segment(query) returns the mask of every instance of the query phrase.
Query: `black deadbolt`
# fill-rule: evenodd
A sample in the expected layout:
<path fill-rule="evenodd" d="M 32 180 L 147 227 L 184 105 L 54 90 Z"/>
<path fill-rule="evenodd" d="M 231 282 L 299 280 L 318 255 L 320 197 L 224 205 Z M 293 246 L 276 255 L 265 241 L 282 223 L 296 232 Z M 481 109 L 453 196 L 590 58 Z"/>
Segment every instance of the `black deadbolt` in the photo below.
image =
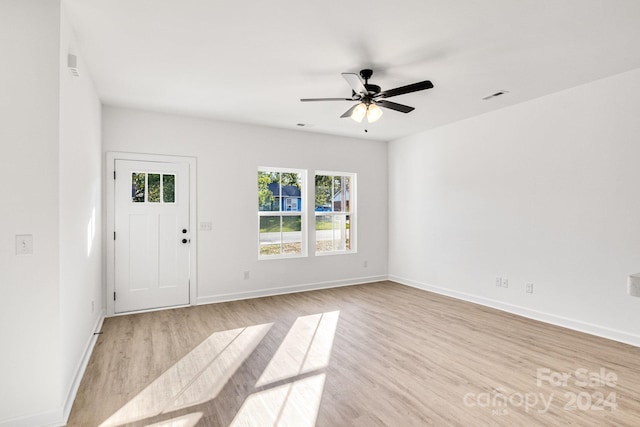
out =
<path fill-rule="evenodd" d="M 187 233 L 187 229 L 182 229 L 182 233 L 185 234 Z"/>

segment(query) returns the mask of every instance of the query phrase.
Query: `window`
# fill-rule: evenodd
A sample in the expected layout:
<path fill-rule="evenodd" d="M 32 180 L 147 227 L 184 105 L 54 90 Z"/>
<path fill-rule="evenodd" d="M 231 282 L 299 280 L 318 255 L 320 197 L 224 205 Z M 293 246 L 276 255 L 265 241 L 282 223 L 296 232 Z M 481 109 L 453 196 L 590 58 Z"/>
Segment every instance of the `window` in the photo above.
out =
<path fill-rule="evenodd" d="M 347 173 L 317 172 L 315 176 L 315 219 L 316 241 L 316 254 L 355 252 L 354 232 L 355 214 L 355 174 Z"/>
<path fill-rule="evenodd" d="M 258 203 L 259 225 L 259 258 L 285 257 L 306 256 L 306 246 L 305 227 L 306 217 L 304 208 L 306 171 L 291 169 L 258 168 Z"/>
<path fill-rule="evenodd" d="M 140 172 L 133 172 L 132 176 L 131 194 L 133 203 L 175 203 L 175 175 L 171 174 L 148 173 Z"/>

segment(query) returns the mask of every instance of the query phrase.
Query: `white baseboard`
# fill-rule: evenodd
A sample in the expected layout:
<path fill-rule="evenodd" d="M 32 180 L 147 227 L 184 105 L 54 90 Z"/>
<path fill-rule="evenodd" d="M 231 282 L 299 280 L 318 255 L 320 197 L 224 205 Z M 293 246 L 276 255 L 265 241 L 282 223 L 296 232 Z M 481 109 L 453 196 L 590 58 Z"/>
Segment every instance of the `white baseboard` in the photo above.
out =
<path fill-rule="evenodd" d="M 235 301 L 239 300 L 263 297 L 280 295 L 292 293 L 309 291 L 370 283 L 387 280 L 387 275 L 373 276 L 334 281 L 322 282 L 274 288 L 263 289 L 252 291 L 248 291 L 236 293 L 230 293 L 200 297 L 197 298 L 196 305 Z"/>
<path fill-rule="evenodd" d="M 4 420 L 0 420 L 0 427 L 32 427 L 36 426 L 43 427 L 59 427 L 64 425 L 62 410 L 54 410 L 42 412 L 25 416 L 8 419 Z"/>
<path fill-rule="evenodd" d="M 96 342 L 96 337 L 93 332 L 98 332 L 101 328 L 105 317 L 105 313 L 103 309 L 98 316 L 93 328 L 91 334 L 88 338 L 82 357 L 77 366 L 73 381 L 68 392 L 63 406 L 57 409 L 4 420 L 0 420 L 0 427 L 58 427 L 66 425 L 73 404 L 80 384 Z"/>
<path fill-rule="evenodd" d="M 409 279 L 391 275 L 389 275 L 388 280 L 416 288 L 493 308 L 510 313 L 573 330 L 608 339 L 635 346 L 640 348 L 640 335 L 633 334 L 626 332 L 608 328 L 548 313 L 542 312 L 519 306 L 510 304 L 504 302 L 426 284 Z"/>
<path fill-rule="evenodd" d="M 67 422 L 79 387 L 97 340 L 97 335 L 94 334 L 101 330 L 105 317 L 105 311 L 101 310 L 92 330 L 91 334 L 88 338 L 82 357 L 77 366 L 73 381 L 65 399 L 63 411 L 63 415 L 64 425 Z"/>

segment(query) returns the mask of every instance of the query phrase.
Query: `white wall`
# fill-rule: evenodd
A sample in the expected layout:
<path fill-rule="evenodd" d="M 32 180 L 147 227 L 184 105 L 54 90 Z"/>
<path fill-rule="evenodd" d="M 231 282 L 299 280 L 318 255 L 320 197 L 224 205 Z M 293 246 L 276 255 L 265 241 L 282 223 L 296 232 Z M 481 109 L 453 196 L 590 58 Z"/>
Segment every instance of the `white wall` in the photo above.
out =
<path fill-rule="evenodd" d="M 60 366 L 58 209 L 58 97 L 59 81 L 58 66 L 60 11 L 58 2 L 45 0 L 5 0 L 0 3 L 0 48 L 3 58 L 0 70 L 0 136 L 2 151 L 0 158 L 0 181 L 3 187 L 0 208 L 0 340 L 2 347 L 0 354 L 0 423 L 11 418 L 39 414 L 46 418 L 60 406 Z M 34 254 L 30 256 L 15 256 L 15 234 L 32 234 L 34 242 Z"/>
<path fill-rule="evenodd" d="M 62 376 L 61 398 L 68 406 L 72 403 L 91 345 L 94 341 L 93 332 L 103 313 L 104 297 L 102 278 L 102 205 L 101 118 L 101 105 L 94 88 L 90 74 L 83 61 L 83 56 L 77 47 L 75 37 L 63 6 L 61 18 L 60 67 L 60 130 L 59 151 L 60 303 L 60 316 Z M 76 55 L 78 59 L 80 77 L 73 76 L 67 66 L 67 57 L 69 53 Z M 65 417 L 70 409 L 67 405 Z"/>
<path fill-rule="evenodd" d="M 197 158 L 197 221 L 213 221 L 214 231 L 198 233 L 198 303 L 202 303 L 346 283 L 384 277 L 387 272 L 387 150 L 386 143 L 245 125 L 172 115 L 147 112 L 104 106 L 103 111 L 103 147 L 105 151 L 117 151 L 192 156 Z M 315 257 L 312 250 L 308 258 L 258 261 L 257 256 L 257 166 L 269 166 L 307 169 L 312 183 L 315 169 L 358 173 L 358 254 Z M 250 280 L 244 280 L 244 271 L 250 271 Z"/>
<path fill-rule="evenodd" d="M 0 45 L 6 66 L 0 68 L 0 139 L 2 146 L 0 161 L 0 182 L 4 182 L 0 207 L 0 340 L 3 350 L 0 355 L 0 426 L 63 425 L 89 352 L 94 325 L 99 321 L 103 304 L 101 247 L 100 243 L 101 193 L 100 105 L 87 72 L 80 78 L 72 78 L 66 67 L 66 53 L 75 47 L 72 32 L 58 0 L 13 0 L 0 2 Z M 33 256 L 15 256 L 15 238 L 16 234 L 32 234 L 34 243 Z M 88 253 L 87 224 L 95 208 L 97 225 L 93 249 Z M 96 310 L 91 313 L 91 300 L 96 302 Z"/>
<path fill-rule="evenodd" d="M 392 142 L 389 146 L 390 238 L 389 272 L 392 278 L 403 282 L 639 345 L 640 299 L 626 296 L 626 276 L 640 271 L 640 181 L 638 177 L 640 153 L 640 69 Z M 509 278 L 509 288 L 495 287 L 496 276 Z M 524 288 L 527 282 L 534 282 L 534 294 L 526 294 Z"/>

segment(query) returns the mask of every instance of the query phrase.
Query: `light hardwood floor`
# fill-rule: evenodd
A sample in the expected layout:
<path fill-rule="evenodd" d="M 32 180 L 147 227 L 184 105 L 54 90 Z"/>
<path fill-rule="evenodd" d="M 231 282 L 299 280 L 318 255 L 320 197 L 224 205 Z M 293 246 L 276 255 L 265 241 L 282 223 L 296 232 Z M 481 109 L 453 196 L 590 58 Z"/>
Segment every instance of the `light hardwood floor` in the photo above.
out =
<path fill-rule="evenodd" d="M 131 315 L 106 319 L 71 412 L 69 426 L 151 425 L 171 427 L 247 425 L 268 426 L 277 421 L 282 425 L 355 426 L 474 425 L 529 426 L 575 425 L 580 426 L 640 426 L 640 348 L 572 331 L 390 282 L 379 283 Z"/>

